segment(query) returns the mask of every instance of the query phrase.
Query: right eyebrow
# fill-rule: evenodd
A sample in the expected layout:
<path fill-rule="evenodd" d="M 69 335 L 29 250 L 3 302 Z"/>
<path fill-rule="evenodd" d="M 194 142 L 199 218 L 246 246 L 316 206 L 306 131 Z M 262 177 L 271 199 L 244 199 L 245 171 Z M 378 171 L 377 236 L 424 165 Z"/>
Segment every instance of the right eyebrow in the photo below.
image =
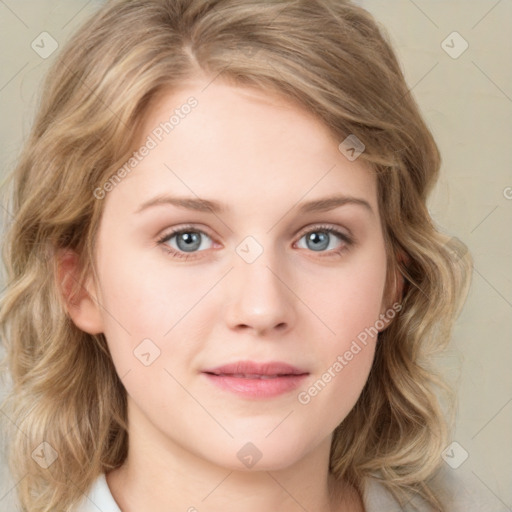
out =
<path fill-rule="evenodd" d="M 180 197 L 165 195 L 160 195 L 144 202 L 134 213 L 139 213 L 151 207 L 167 204 L 196 211 L 218 213 L 222 213 L 227 211 L 227 207 L 221 203 L 217 201 L 198 198 Z"/>

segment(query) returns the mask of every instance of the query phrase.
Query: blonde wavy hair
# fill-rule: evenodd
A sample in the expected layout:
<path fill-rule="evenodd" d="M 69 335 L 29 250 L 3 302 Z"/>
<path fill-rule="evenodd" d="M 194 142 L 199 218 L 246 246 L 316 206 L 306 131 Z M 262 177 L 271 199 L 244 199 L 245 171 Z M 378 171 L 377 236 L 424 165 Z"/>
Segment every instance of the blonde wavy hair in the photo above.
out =
<path fill-rule="evenodd" d="M 337 478 L 349 481 L 361 491 L 365 477 L 375 476 L 404 504 L 417 494 L 438 510 L 446 510 L 430 484 L 442 464 L 441 455 L 454 424 L 455 394 L 432 365 L 433 357 L 446 348 L 469 287 L 472 260 L 462 243 L 435 228 L 425 202 L 438 177 L 440 162 L 439 150 L 409 91 L 385 30 L 362 8 L 342 0 L 117 0 L 109 1 L 81 27 L 58 55 L 47 77 L 32 131 L 3 191 L 11 214 L 3 252 L 7 281 L 1 304 L 0 325 L 5 350 L 4 372 L 10 376 L 11 392 L 2 406 L 10 465 L 22 510 L 31 512 L 70 511 L 99 475 L 121 465 L 127 454 L 126 392 L 114 368 L 104 334 L 92 335 L 80 331 L 68 316 L 60 287 L 58 250 L 69 248 L 79 254 L 82 271 L 74 286 L 77 290 L 94 268 L 94 243 L 104 204 L 92 194 L 130 157 L 144 114 L 157 98 L 176 89 L 199 72 L 211 77 L 284 95 L 323 120 L 340 142 L 352 133 L 366 145 L 361 156 L 377 174 L 379 203 L 387 249 L 389 276 L 402 275 L 401 313 L 380 335 L 370 376 L 354 408 L 334 432 L 329 468 Z M 44 440 L 54 448 L 59 457 L 46 469 L 35 463 L 31 455 Z M 397 292 L 390 278 L 386 292 Z"/>

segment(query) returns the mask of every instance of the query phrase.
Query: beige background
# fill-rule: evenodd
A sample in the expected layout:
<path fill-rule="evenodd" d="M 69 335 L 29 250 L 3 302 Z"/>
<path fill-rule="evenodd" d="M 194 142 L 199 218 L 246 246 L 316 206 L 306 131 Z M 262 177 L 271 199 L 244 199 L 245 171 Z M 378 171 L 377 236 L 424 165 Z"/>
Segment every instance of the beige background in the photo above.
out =
<path fill-rule="evenodd" d="M 490 503 L 489 511 L 512 510 L 512 349 L 512 293 L 511 274 L 512 232 L 511 227 L 512 195 L 512 46 L 510 35 L 512 24 L 512 2 L 505 0 L 361 0 L 360 4 L 370 10 L 388 31 L 402 64 L 405 76 L 440 147 L 443 157 L 442 177 L 429 203 L 431 213 L 439 227 L 467 243 L 474 258 L 474 275 L 470 295 L 456 326 L 452 347 L 442 362 L 459 389 L 460 402 L 455 440 L 454 459 L 460 460 L 466 450 L 469 456 L 457 469 L 446 468 L 462 478 L 468 489 L 477 489 Z M 0 0 L 0 109 L 0 169 L 3 174 L 13 166 L 22 142 L 27 135 L 35 108 L 40 81 L 53 57 L 42 59 L 31 47 L 31 42 L 45 30 L 62 45 L 83 19 L 98 7 L 100 1 Z M 14 485 L 0 464 L 0 509 L 6 512 L 15 510 L 12 502 Z M 458 56 L 466 41 L 469 47 Z"/>

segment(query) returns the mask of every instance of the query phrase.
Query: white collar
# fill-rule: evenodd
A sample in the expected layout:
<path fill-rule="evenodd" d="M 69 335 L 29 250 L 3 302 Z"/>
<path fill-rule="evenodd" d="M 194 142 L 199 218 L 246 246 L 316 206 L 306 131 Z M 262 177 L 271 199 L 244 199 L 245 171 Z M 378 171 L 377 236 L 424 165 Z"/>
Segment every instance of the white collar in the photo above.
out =
<path fill-rule="evenodd" d="M 121 512 L 121 510 L 115 501 L 112 495 L 106 480 L 105 474 L 103 472 L 94 483 L 89 491 L 83 499 L 78 505 L 75 512 Z M 368 478 L 365 483 L 363 497 L 365 512 L 382 512 L 383 509 L 387 512 L 401 512 L 403 510 L 395 499 L 385 488 L 380 482 L 373 478 Z"/>

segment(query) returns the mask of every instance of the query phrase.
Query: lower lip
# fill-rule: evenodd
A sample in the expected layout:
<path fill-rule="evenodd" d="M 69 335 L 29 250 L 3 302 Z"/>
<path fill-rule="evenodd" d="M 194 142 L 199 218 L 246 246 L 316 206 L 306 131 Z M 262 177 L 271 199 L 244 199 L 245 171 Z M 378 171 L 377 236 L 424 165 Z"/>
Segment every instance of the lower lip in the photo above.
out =
<path fill-rule="evenodd" d="M 300 386 L 307 374 L 288 376 L 282 376 L 265 379 L 251 378 L 245 378 L 215 375 L 204 373 L 205 376 L 215 385 L 223 389 L 245 397 L 258 398 L 268 398 L 280 395 L 291 391 Z"/>

